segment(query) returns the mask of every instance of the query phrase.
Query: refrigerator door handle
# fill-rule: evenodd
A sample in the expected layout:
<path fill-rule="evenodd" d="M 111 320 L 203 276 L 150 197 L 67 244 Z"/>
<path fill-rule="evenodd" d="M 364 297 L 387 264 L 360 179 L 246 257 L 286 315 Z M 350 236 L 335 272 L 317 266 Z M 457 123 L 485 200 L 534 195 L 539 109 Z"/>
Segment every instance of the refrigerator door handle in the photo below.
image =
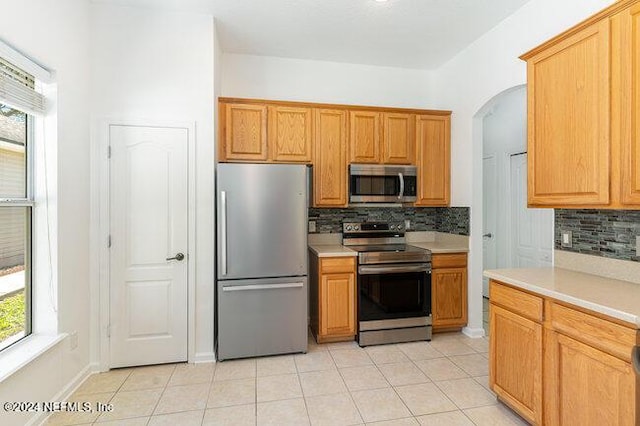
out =
<path fill-rule="evenodd" d="M 220 273 L 222 277 L 227 275 L 227 209 L 227 196 L 226 191 L 221 191 L 220 194 L 220 238 L 221 242 L 220 253 Z"/>
<path fill-rule="evenodd" d="M 275 289 L 292 288 L 300 288 L 304 285 L 301 281 L 297 283 L 270 284 L 257 285 L 235 286 L 227 286 L 222 288 L 224 292 L 240 291 L 263 290 Z"/>

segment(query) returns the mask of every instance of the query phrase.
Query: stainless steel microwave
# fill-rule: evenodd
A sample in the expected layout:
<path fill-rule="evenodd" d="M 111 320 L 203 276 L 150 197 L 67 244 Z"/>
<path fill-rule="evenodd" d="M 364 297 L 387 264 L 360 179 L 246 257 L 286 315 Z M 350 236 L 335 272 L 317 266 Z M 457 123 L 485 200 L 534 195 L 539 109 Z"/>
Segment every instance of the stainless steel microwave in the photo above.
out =
<path fill-rule="evenodd" d="M 349 167 L 349 203 L 410 203 L 416 201 L 417 189 L 417 170 L 415 166 L 380 165 L 359 164 L 351 164 Z"/>

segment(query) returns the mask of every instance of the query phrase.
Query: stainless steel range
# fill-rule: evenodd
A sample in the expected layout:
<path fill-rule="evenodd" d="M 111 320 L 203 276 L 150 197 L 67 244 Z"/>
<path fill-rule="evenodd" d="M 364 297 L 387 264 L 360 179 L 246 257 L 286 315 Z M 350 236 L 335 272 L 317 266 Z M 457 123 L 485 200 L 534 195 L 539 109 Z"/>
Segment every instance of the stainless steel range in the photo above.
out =
<path fill-rule="evenodd" d="M 426 340 L 431 340 L 431 251 L 407 245 L 404 234 L 404 227 L 402 223 L 365 222 L 365 223 L 343 223 L 343 244 L 358 252 L 358 340 L 359 346 Z"/>

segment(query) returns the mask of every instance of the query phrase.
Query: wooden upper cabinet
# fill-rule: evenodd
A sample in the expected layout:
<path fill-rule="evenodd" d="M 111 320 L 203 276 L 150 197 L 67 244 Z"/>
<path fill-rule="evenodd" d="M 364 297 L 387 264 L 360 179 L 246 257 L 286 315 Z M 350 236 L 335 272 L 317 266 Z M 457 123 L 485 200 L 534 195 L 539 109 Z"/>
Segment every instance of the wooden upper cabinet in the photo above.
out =
<path fill-rule="evenodd" d="M 362 111 L 350 111 L 349 116 L 349 127 L 350 163 L 367 163 L 371 164 L 380 162 L 381 158 L 380 150 L 381 146 L 380 140 L 381 134 L 381 114 L 378 112 Z"/>
<path fill-rule="evenodd" d="M 281 162 L 296 162 L 309 163 L 312 159 L 312 109 L 286 106 L 270 106 L 268 123 L 269 133 L 269 158 L 274 161 Z"/>
<path fill-rule="evenodd" d="M 315 157 L 313 171 L 314 205 L 318 207 L 325 206 L 347 206 L 347 174 L 346 151 L 347 114 L 344 110 L 316 109 L 314 113 Z"/>
<path fill-rule="evenodd" d="M 623 48 L 619 51 L 622 51 L 620 68 L 622 73 L 621 80 L 621 92 L 628 95 L 621 97 L 621 115 L 627 119 L 621 121 L 621 201 L 624 206 L 640 205 L 640 4 L 636 4 L 621 14 L 621 33 L 620 37 Z"/>
<path fill-rule="evenodd" d="M 222 145 L 220 152 L 221 161 L 235 160 L 250 161 L 267 161 L 267 105 L 235 104 L 221 104 L 220 116 L 222 123 L 220 123 L 220 138 Z"/>
<path fill-rule="evenodd" d="M 415 205 L 438 206 L 447 206 L 450 201 L 450 116 L 417 115 L 416 120 L 416 143 L 418 178 L 418 196 Z"/>
<path fill-rule="evenodd" d="M 415 164 L 414 145 L 415 123 L 415 115 L 411 114 L 397 113 L 382 113 L 383 129 L 383 137 L 382 162 L 386 164 Z"/>
<path fill-rule="evenodd" d="M 522 56 L 527 61 L 528 89 L 528 204 L 533 207 L 633 209 L 640 207 L 640 0 L 620 0 L 590 18 Z"/>
<path fill-rule="evenodd" d="M 610 143 L 610 84 L 611 68 L 610 43 L 610 21 L 606 19 L 586 28 L 528 59 L 528 202 L 529 206 L 578 205 L 605 205 L 609 204 Z"/>

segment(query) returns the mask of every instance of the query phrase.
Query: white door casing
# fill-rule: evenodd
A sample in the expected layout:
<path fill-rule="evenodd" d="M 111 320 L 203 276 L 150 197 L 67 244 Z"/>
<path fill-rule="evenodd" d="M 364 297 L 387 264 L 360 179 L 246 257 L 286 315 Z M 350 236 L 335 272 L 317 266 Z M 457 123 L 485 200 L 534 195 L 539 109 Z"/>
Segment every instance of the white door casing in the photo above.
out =
<path fill-rule="evenodd" d="M 491 155 L 483 158 L 483 270 L 489 269 L 493 269 L 497 267 L 497 244 L 498 222 L 497 217 L 499 208 L 498 203 L 498 177 L 497 159 L 495 155 Z M 483 297 L 489 297 L 488 278 L 483 277 Z"/>
<path fill-rule="evenodd" d="M 111 241 L 109 274 L 110 368 L 117 367 L 187 361 L 188 323 L 188 293 L 187 289 L 188 253 L 188 141 L 188 129 L 176 128 L 110 125 L 109 142 L 111 149 L 110 172 L 110 216 L 109 220 Z M 182 252 L 185 260 L 166 260 Z"/>
<path fill-rule="evenodd" d="M 552 265 L 553 235 L 553 209 L 536 209 L 527 207 L 527 153 L 516 155 L 512 155 L 510 161 L 511 201 L 510 211 L 512 227 L 511 250 L 511 268 L 547 267 Z"/>

